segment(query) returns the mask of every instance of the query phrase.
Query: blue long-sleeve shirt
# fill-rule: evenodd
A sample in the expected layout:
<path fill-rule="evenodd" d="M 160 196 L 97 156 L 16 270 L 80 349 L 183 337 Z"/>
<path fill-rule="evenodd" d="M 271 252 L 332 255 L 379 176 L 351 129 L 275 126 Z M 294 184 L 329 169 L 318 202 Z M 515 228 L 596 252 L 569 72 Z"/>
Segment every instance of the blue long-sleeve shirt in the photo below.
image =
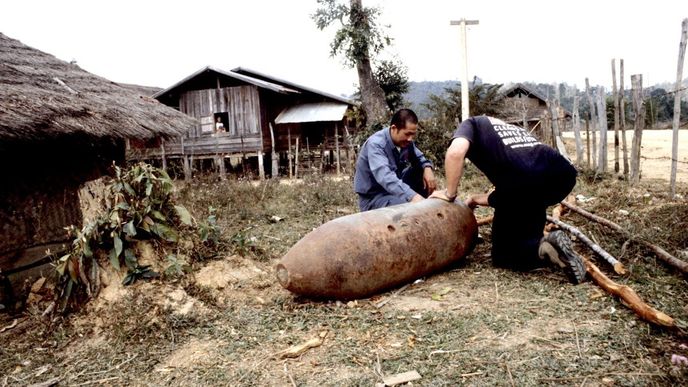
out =
<path fill-rule="evenodd" d="M 354 189 L 357 194 L 368 196 L 373 196 L 381 194 L 391 194 L 409 201 L 417 194 L 401 178 L 402 172 L 409 167 L 418 167 L 423 168 L 433 165 L 412 142 L 407 146 L 398 151 L 392 140 L 389 128 L 385 128 L 371 135 L 361 148 L 356 165 L 356 171 L 354 179 Z"/>

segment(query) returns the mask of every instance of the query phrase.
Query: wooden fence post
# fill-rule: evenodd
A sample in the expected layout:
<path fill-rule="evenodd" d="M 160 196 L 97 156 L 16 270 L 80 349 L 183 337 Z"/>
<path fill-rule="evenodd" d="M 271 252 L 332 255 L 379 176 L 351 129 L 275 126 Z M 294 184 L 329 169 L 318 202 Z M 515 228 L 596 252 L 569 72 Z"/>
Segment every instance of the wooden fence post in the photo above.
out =
<path fill-rule="evenodd" d="M 597 153 L 596 134 L 595 127 L 597 119 L 595 113 L 595 106 L 591 92 L 589 84 L 589 79 L 585 77 L 586 91 L 586 95 L 588 103 L 589 109 L 589 120 L 590 130 L 592 137 L 592 163 L 591 168 L 596 170 L 597 166 Z"/>
<path fill-rule="evenodd" d="M 622 141 L 623 165 L 623 174 L 625 178 L 628 178 L 629 169 L 629 165 L 627 147 L 627 142 L 625 128 L 626 128 L 625 109 L 626 104 L 625 101 L 624 78 L 624 60 L 620 58 L 620 85 L 619 89 L 620 99 L 619 103 L 620 105 L 620 126 Z"/>
<path fill-rule="evenodd" d="M 597 172 L 603 173 L 607 171 L 608 157 L 607 125 L 606 110 L 606 101 L 603 87 L 598 85 L 597 92 L 598 117 L 599 125 L 599 146 L 598 165 Z"/>
<path fill-rule="evenodd" d="M 688 17 L 682 21 L 682 30 L 680 42 L 678 62 L 674 101 L 672 137 L 672 158 L 670 184 L 670 193 L 672 200 L 675 196 L 675 192 L 678 154 L 678 145 L 679 133 L 678 131 L 680 122 L 681 102 L 682 78 L 683 67 L 686 49 L 688 30 Z"/>
<path fill-rule="evenodd" d="M 576 149 L 576 164 L 581 167 L 583 160 L 583 149 L 580 131 L 579 101 L 579 98 L 576 94 L 574 97 L 572 117 L 572 122 L 575 139 Z"/>
<path fill-rule="evenodd" d="M 631 184 L 638 184 L 640 177 L 640 159 L 642 136 L 642 131 L 644 126 L 645 114 L 645 108 L 642 96 L 643 92 L 642 87 L 642 74 L 636 74 L 631 76 L 633 99 L 633 104 L 635 113 L 634 128 L 634 134 L 632 144 L 631 157 L 630 180 Z"/>
<path fill-rule="evenodd" d="M 620 111 L 619 96 L 617 90 L 616 65 L 615 60 L 616 59 L 612 59 L 611 64 L 612 68 L 612 72 L 613 84 L 612 83 L 613 90 L 612 90 L 614 106 L 614 156 L 615 154 L 614 163 L 614 172 L 617 173 L 620 171 L 619 158 L 619 123 Z"/>

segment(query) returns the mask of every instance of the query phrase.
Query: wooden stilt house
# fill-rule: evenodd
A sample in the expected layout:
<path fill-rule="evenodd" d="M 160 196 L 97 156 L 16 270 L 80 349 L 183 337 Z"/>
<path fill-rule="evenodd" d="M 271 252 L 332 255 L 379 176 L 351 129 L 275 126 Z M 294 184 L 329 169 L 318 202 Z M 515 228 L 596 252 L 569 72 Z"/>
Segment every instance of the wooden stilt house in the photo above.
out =
<path fill-rule="evenodd" d="M 509 123 L 523 127 L 531 131 L 541 140 L 550 143 L 552 126 L 552 115 L 551 108 L 548 107 L 548 98 L 533 88 L 521 83 L 517 83 L 507 88 L 502 92 L 503 98 L 503 110 L 504 120 Z M 561 106 L 558 109 L 557 122 L 561 131 L 569 130 L 572 114 Z"/>
<path fill-rule="evenodd" d="M 346 112 L 354 105 L 351 100 L 306 87 L 243 68 L 227 71 L 211 67 L 205 67 L 153 96 L 161 102 L 199 120 L 198 124 L 181 137 L 168 141 L 161 141 L 145 144 L 132 144 L 129 157 L 137 159 L 163 158 L 163 165 L 169 159 L 181 160 L 187 177 L 191 174 L 193 160 L 214 159 L 220 162 L 219 170 L 223 173 L 226 160 L 231 158 L 254 159 L 260 177 L 269 175 L 291 174 L 291 165 L 298 141 L 302 154 L 306 151 L 309 156 L 316 155 L 323 168 L 338 160 L 338 151 L 348 150 Z"/>

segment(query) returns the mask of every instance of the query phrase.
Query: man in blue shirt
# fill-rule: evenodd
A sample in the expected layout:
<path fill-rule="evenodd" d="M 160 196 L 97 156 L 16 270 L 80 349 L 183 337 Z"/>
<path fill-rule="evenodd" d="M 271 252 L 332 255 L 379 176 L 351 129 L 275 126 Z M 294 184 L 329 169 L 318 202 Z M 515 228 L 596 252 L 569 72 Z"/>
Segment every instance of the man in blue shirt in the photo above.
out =
<path fill-rule="evenodd" d="M 370 136 L 363 145 L 360 151 L 356 165 L 356 171 L 354 179 L 354 190 L 359 196 L 359 206 L 361 211 L 365 211 L 410 202 L 416 202 L 422 200 L 434 191 L 436 187 L 436 182 L 431 163 L 415 145 L 413 141 L 417 131 L 418 119 L 415 113 L 409 109 L 401 109 L 393 115 L 390 127 L 384 128 Z"/>

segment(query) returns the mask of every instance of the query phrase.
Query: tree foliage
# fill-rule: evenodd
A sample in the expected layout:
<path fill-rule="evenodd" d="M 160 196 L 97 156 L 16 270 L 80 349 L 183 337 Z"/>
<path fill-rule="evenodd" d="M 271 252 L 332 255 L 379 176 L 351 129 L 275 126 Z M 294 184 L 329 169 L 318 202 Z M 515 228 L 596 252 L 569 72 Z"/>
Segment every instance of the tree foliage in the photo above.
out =
<path fill-rule="evenodd" d="M 391 39 L 382 28 L 378 26 L 377 19 L 380 13 L 380 9 L 373 7 L 358 7 L 353 3 L 349 5 L 336 0 L 317 0 L 319 7 L 312 16 L 318 29 L 323 30 L 337 21 L 340 25 L 330 46 L 332 56 L 342 55 L 349 66 L 354 67 L 360 58 L 377 54 L 387 46 L 391 44 Z"/>
<path fill-rule="evenodd" d="M 445 89 L 445 96 L 431 95 L 428 102 L 422 105 L 431 112 L 431 118 L 421 121 L 421 128 L 416 142 L 418 146 L 437 167 L 443 167 L 444 156 L 452 135 L 457 127 L 459 117 L 461 113 L 461 88 L 457 83 L 457 86 Z M 469 102 L 472 115 L 498 115 L 501 107 L 501 84 L 475 84 L 469 91 Z"/>
<path fill-rule="evenodd" d="M 375 67 L 374 74 L 374 78 L 383 90 L 387 104 L 391 111 L 395 111 L 405 105 L 404 94 L 408 92 L 409 86 L 407 71 L 407 67 L 399 61 L 383 60 Z"/>

